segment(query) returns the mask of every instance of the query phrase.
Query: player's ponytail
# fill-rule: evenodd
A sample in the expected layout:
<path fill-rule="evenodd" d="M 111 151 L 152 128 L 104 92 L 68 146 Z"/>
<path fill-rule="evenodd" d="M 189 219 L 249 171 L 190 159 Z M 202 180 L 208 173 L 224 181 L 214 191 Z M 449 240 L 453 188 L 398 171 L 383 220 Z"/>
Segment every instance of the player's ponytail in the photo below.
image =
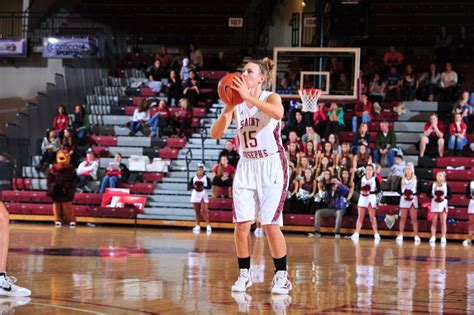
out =
<path fill-rule="evenodd" d="M 265 57 L 264 59 L 260 60 L 250 61 L 253 63 L 257 64 L 259 67 L 262 74 L 264 75 L 265 79 L 262 86 L 263 89 L 269 89 L 271 86 L 272 80 L 272 76 L 274 69 L 274 65 L 273 61 L 269 58 Z"/>

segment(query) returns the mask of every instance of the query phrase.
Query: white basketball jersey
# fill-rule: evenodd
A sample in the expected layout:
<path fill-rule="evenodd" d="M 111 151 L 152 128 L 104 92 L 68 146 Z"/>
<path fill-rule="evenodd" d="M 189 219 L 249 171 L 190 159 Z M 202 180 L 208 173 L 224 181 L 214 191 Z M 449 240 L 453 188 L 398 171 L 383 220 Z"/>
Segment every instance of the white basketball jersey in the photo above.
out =
<path fill-rule="evenodd" d="M 239 144 L 239 152 L 240 156 L 246 159 L 258 159 L 266 157 L 279 152 L 283 152 L 283 147 L 280 135 L 281 121 L 272 118 L 263 112 L 255 106 L 250 109 L 244 101 L 235 107 L 235 114 L 237 126 L 237 133 Z M 266 101 L 273 92 L 263 91 L 259 98 L 260 101 Z"/>

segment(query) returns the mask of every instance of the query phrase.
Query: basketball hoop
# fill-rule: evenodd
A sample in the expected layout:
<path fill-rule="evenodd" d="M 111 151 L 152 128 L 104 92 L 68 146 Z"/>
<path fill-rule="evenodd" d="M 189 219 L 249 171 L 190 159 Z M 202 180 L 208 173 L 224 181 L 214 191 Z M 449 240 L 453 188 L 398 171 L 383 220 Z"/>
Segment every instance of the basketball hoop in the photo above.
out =
<path fill-rule="evenodd" d="M 303 106 L 302 110 L 304 111 L 302 112 L 315 112 L 318 110 L 317 106 L 318 100 L 322 93 L 322 89 L 309 88 L 305 88 L 303 89 L 299 89 L 298 92 L 302 101 Z"/>

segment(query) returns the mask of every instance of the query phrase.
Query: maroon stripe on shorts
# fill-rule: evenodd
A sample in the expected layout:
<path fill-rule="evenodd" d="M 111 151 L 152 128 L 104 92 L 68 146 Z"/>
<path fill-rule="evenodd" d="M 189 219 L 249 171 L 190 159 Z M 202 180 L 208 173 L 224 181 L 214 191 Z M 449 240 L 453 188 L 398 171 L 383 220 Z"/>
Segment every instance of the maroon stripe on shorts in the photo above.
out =
<path fill-rule="evenodd" d="M 273 132 L 274 137 L 278 148 L 278 152 L 282 166 L 284 178 L 283 186 L 281 194 L 279 203 L 274 216 L 272 222 L 277 222 L 283 210 L 284 205 L 287 195 L 288 170 L 287 160 L 284 151 L 280 138 L 280 123 L 279 121 L 276 127 Z"/>

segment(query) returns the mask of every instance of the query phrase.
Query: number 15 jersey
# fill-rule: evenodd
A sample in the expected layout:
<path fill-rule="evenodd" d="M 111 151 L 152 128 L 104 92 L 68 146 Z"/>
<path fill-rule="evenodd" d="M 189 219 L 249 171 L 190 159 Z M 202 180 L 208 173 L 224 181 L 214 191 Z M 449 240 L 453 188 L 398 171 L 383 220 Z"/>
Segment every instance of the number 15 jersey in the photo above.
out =
<path fill-rule="evenodd" d="M 267 115 L 255 106 L 249 108 L 245 102 L 237 105 L 234 110 L 237 126 L 237 133 L 239 145 L 239 155 L 245 159 L 257 159 L 264 158 L 283 151 L 282 141 L 280 135 L 281 122 Z M 266 102 L 268 98 L 273 92 L 263 91 L 258 100 Z"/>

